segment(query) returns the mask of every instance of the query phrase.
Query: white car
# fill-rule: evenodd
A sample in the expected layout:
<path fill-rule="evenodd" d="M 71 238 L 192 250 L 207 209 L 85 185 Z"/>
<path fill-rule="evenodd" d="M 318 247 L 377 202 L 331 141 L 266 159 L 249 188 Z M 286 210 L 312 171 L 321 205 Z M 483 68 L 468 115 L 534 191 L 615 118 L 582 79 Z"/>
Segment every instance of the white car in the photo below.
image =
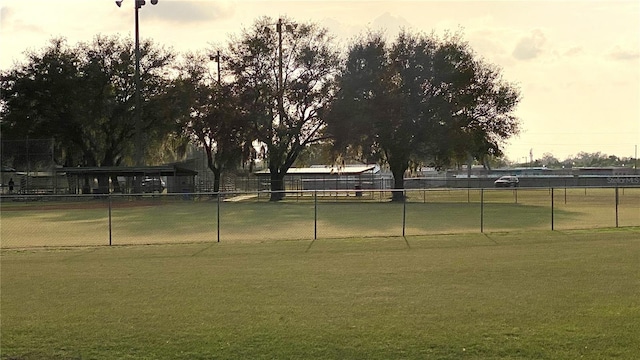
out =
<path fill-rule="evenodd" d="M 494 182 L 495 187 L 518 187 L 519 183 L 519 179 L 515 176 L 502 176 Z"/>

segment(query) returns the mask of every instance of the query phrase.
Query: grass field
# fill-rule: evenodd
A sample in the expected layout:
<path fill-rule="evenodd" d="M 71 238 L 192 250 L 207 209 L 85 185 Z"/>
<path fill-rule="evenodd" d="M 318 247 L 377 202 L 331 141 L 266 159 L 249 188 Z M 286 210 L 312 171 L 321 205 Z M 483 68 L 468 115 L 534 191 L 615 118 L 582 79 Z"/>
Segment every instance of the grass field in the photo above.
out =
<path fill-rule="evenodd" d="M 384 238 L 365 238 L 289 241 L 236 242 L 2 250 L 1 255 L 1 359 L 478 359 L 640 359 L 640 227 L 620 229 L 463 234 Z"/>
<path fill-rule="evenodd" d="M 437 234 L 496 232 L 552 229 L 551 189 L 436 189 L 438 190 L 409 191 L 406 204 L 389 202 L 389 193 L 364 193 L 363 198 L 341 194 L 313 197 L 313 192 L 302 196 L 291 194 L 284 202 L 272 203 L 255 197 L 235 202 L 218 202 L 216 198 L 207 196 L 184 199 L 183 195 L 165 195 L 141 198 L 119 197 L 96 199 L 92 197 L 53 198 L 57 201 L 3 201 L 1 210 L 2 224 L 0 231 L 2 248 L 58 246 L 145 244 L 207 242 L 220 240 L 226 242 L 259 242 L 267 240 L 284 240 L 395 236 L 411 236 Z M 554 193 L 553 218 L 555 230 L 563 230 L 640 226 L 640 188 L 620 189 L 617 215 L 615 203 L 615 189 L 590 189 L 556 189 Z"/>

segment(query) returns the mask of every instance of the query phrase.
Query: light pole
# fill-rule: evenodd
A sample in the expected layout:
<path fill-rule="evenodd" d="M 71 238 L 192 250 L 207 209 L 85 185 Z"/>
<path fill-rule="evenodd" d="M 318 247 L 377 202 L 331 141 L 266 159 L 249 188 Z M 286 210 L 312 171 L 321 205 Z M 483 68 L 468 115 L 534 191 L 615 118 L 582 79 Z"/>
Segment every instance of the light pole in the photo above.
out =
<path fill-rule="evenodd" d="M 209 56 L 210 60 L 216 61 L 217 65 L 217 83 L 219 87 L 221 83 L 220 63 L 221 62 L 220 55 L 220 50 L 216 51 L 216 55 L 211 55 Z"/>
<path fill-rule="evenodd" d="M 135 166 L 144 166 L 144 159 L 142 139 L 142 126 L 140 116 L 140 60 L 139 37 L 139 9 L 146 4 L 146 0 L 135 0 L 134 4 L 135 20 L 135 71 L 134 75 L 135 87 L 135 93 L 134 97 L 135 103 L 135 117 L 134 121 L 135 131 Z M 134 192 L 141 192 L 141 176 L 136 176 L 134 183 Z M 123 0 L 116 0 L 115 2 L 118 7 L 121 7 Z M 151 5 L 156 5 L 159 0 L 151 0 Z"/>
<path fill-rule="evenodd" d="M 146 0 L 135 0 L 134 6 L 135 18 L 135 28 L 134 32 L 135 36 L 135 72 L 134 76 L 135 84 L 135 138 L 136 146 L 135 161 L 138 166 L 144 165 L 141 141 L 141 132 L 140 107 L 140 57 L 139 34 L 139 9 L 146 4 Z M 123 0 L 116 0 L 115 2 L 118 7 L 121 7 Z M 151 0 L 151 5 L 156 5 L 159 0 Z"/>
<path fill-rule="evenodd" d="M 287 31 L 291 31 L 296 28 L 296 24 L 285 24 L 282 18 L 279 18 L 276 24 L 276 30 L 278 34 L 278 68 L 277 91 L 278 110 L 279 120 L 281 124 L 284 120 L 285 115 L 284 111 L 284 107 L 283 70 L 283 52 L 282 45 L 283 41 L 282 37 L 283 25 L 285 25 Z M 271 30 L 269 26 L 265 26 L 265 31 L 269 32 Z"/>
<path fill-rule="evenodd" d="M 279 109 L 280 121 L 283 122 L 283 98 L 284 94 L 283 87 L 283 67 L 282 44 L 282 21 L 281 17 L 276 25 L 276 29 L 278 34 L 278 89 Z"/>
<path fill-rule="evenodd" d="M 280 17 L 276 25 L 276 30 L 278 34 L 278 77 L 276 86 L 278 122 L 278 127 L 285 126 L 285 119 L 286 115 L 284 107 L 284 90 L 283 67 L 283 41 L 282 34 L 284 21 Z M 282 183 L 276 184 L 275 189 L 273 182 L 271 185 L 271 190 L 285 190 L 285 186 L 282 179 Z M 278 200 L 284 198 L 284 192 L 272 193 L 270 198 L 273 200 L 277 198 Z M 295 29 L 296 25 L 294 24 L 286 24 L 286 30 L 291 31 Z M 264 29 L 268 34 L 271 30 L 270 26 L 274 24 L 267 24 Z M 272 173 L 272 183 L 274 179 Z"/>

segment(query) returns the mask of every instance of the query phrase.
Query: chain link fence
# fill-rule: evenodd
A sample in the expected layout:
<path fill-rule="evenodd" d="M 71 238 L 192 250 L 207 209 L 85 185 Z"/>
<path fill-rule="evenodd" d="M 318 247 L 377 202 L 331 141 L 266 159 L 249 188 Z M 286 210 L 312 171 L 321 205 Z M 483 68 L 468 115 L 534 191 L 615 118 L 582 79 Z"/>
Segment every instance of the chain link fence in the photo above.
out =
<path fill-rule="evenodd" d="M 54 155 L 54 139 L 44 139 L 0 140 L 0 162 L 2 166 L 0 173 L 0 194 L 23 193 L 33 193 L 43 189 L 50 191 L 55 188 L 56 177 L 51 176 L 54 172 L 55 168 Z"/>
<path fill-rule="evenodd" d="M 0 206 L 0 242 L 2 248 L 85 246 L 200 242 L 259 242 L 269 240 L 311 240 L 335 238 L 391 237 L 482 232 L 587 229 L 640 226 L 640 187 L 584 188 L 450 189 L 403 190 L 404 201 L 391 201 L 392 190 L 341 190 L 287 191 L 283 201 L 270 202 L 270 193 L 265 191 L 247 192 L 159 194 L 62 195 L 3 195 Z"/>

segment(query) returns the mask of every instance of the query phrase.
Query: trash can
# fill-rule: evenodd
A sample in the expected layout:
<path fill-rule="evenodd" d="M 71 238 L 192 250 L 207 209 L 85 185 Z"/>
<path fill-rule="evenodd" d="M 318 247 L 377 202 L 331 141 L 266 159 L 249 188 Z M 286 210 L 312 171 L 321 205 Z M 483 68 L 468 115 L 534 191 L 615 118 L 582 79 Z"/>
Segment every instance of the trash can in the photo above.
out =
<path fill-rule="evenodd" d="M 361 185 L 360 187 L 360 185 L 356 185 L 355 187 L 356 193 L 355 191 L 356 197 L 362 197 Z"/>

